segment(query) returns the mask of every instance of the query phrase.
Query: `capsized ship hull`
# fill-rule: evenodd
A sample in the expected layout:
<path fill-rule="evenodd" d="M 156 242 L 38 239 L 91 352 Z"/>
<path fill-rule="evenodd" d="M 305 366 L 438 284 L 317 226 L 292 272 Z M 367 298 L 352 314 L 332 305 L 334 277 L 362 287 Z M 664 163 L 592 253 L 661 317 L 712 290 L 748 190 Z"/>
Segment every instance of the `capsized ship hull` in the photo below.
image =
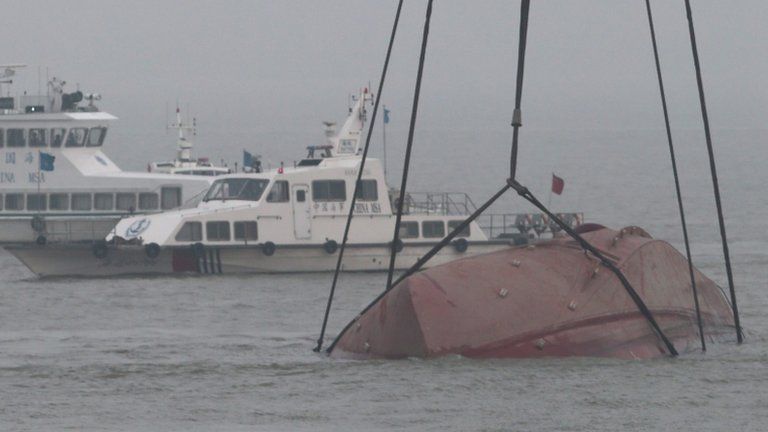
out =
<path fill-rule="evenodd" d="M 395 287 L 355 320 L 337 340 L 332 351 L 334 357 L 372 358 L 433 357 L 451 354 L 472 357 L 520 358 L 554 356 L 591 356 L 629 358 L 651 358 L 667 354 L 664 346 L 615 276 L 569 238 L 560 238 L 533 246 L 513 247 L 436 266 L 411 276 Z M 698 348 L 699 336 L 687 260 L 666 242 L 652 239 L 640 228 L 626 228 L 620 231 L 600 227 L 583 234 L 584 238 L 616 263 L 644 301 L 663 330 L 680 353 Z M 733 334 L 733 314 L 725 296 L 715 283 L 696 269 L 695 274 L 705 334 L 710 340 Z"/>

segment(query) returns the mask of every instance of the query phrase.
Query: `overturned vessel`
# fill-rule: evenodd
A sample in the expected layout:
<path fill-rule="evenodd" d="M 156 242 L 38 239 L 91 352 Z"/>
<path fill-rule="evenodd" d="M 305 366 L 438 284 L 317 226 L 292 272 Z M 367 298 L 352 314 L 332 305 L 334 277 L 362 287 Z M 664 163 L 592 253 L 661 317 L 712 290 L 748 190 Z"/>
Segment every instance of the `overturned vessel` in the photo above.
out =
<path fill-rule="evenodd" d="M 666 347 L 622 286 L 618 278 L 571 238 L 561 237 L 533 245 L 514 247 L 457 260 L 411 275 L 378 299 L 352 321 L 329 349 L 334 357 L 363 359 L 372 358 L 435 357 L 452 354 L 470 357 L 507 358 L 586 356 L 628 358 L 651 358 L 667 355 Z M 619 268 L 634 287 L 663 331 L 680 353 L 698 348 L 699 333 L 687 260 L 667 242 L 653 239 L 642 229 L 633 226 L 618 231 L 591 224 L 580 229 L 581 235 Z M 725 295 L 714 282 L 695 269 L 703 332 L 710 340 L 734 333 L 733 313 Z"/>

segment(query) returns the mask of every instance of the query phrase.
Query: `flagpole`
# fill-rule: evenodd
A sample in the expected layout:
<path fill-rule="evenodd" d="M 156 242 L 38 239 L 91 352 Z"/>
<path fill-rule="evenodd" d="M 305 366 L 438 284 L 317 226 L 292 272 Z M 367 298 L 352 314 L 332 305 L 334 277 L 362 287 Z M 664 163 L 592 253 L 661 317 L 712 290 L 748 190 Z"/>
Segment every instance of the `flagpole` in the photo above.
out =
<path fill-rule="evenodd" d="M 547 206 L 549 208 L 551 208 L 552 192 L 552 185 L 550 185 L 548 197 L 548 201 Z M 551 184 L 554 177 L 554 173 L 552 173 L 552 178 L 550 181 Z"/>
<path fill-rule="evenodd" d="M 385 179 L 386 182 L 387 176 L 387 165 L 386 142 L 386 127 L 387 121 L 386 121 L 382 121 L 383 145 L 383 163 Z M 386 105 L 383 105 L 383 115 L 385 120 L 386 120 L 387 116 L 387 112 Z"/>

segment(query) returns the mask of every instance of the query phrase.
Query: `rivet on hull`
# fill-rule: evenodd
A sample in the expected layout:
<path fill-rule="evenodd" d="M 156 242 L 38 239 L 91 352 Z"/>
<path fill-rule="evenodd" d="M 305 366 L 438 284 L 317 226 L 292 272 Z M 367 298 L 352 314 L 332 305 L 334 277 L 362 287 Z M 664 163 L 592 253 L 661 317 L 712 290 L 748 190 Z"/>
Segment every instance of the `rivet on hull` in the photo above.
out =
<path fill-rule="evenodd" d="M 599 275 L 598 274 L 600 269 L 600 267 L 598 266 L 594 268 L 591 275 L 591 278 L 594 278 Z"/>

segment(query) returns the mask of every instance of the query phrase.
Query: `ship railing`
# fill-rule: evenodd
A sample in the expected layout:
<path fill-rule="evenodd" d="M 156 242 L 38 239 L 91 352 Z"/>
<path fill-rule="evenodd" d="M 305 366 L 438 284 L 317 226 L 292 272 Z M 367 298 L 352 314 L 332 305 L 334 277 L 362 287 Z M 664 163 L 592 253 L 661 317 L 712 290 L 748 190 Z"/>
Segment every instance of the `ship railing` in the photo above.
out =
<path fill-rule="evenodd" d="M 547 215 L 539 213 L 489 213 L 480 215 L 477 220 L 477 223 L 490 239 L 501 239 L 508 238 L 512 239 L 523 238 L 527 239 L 554 235 L 560 232 L 561 228 L 547 217 Z M 583 223 L 584 219 L 583 213 L 577 212 L 564 212 L 555 214 L 572 228 L 576 228 Z"/>
<path fill-rule="evenodd" d="M 70 218 L 66 217 L 46 218 L 44 235 L 48 241 L 63 242 L 98 241 L 103 240 L 109 232 L 113 230 L 117 222 L 123 217 L 128 216 L 116 214 L 114 217 L 106 217 L 102 216 L 89 218 L 77 217 Z"/>
<path fill-rule="evenodd" d="M 403 209 L 403 214 L 421 214 L 451 216 L 464 215 L 468 215 L 475 211 L 476 207 L 474 203 L 466 193 L 456 192 L 410 192 L 406 194 Z M 394 193 L 391 195 L 393 210 L 397 207 L 396 205 L 398 194 Z"/>

